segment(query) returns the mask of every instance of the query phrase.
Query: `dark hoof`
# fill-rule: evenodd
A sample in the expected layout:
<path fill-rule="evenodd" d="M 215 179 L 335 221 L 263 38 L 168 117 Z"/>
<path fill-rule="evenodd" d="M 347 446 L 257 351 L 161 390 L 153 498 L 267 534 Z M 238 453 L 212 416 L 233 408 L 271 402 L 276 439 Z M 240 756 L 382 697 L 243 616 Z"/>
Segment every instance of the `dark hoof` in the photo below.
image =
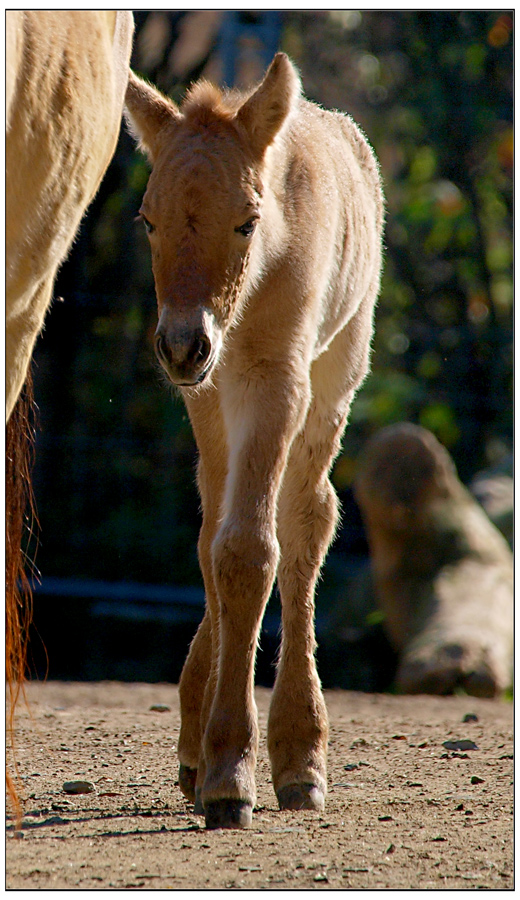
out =
<path fill-rule="evenodd" d="M 307 783 L 286 785 L 277 792 L 278 801 L 280 810 L 306 810 L 323 811 L 325 804 L 325 798 L 323 792 L 313 784 Z"/>
<path fill-rule="evenodd" d="M 195 802 L 195 787 L 197 775 L 197 769 L 188 767 L 188 766 L 181 764 L 179 767 L 178 779 L 180 788 L 185 797 L 191 802 Z"/>
<path fill-rule="evenodd" d="M 204 810 L 207 829 L 216 829 L 223 828 L 240 829 L 249 827 L 252 823 L 252 806 L 246 801 L 235 799 L 225 799 L 208 802 L 204 807 Z"/>
<path fill-rule="evenodd" d="M 193 813 L 196 815 L 204 815 L 204 808 L 201 797 L 201 789 L 197 788 L 195 791 L 195 799 Z"/>

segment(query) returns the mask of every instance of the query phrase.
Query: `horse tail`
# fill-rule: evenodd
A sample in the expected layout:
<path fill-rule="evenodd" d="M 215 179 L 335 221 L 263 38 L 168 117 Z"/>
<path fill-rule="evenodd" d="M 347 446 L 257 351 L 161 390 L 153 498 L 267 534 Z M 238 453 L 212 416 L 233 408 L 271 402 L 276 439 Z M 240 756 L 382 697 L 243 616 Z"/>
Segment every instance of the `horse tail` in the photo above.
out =
<path fill-rule="evenodd" d="M 14 720 L 16 706 L 21 694 L 25 700 L 25 685 L 27 657 L 28 632 L 32 617 L 32 591 L 26 568 L 26 554 L 24 547 L 32 533 L 36 519 L 31 477 L 34 453 L 35 435 L 34 419 L 35 415 L 32 376 L 29 368 L 26 380 L 6 427 L 6 660 L 6 679 L 8 707 L 6 721 L 6 729 L 9 740 L 14 777 L 6 770 L 7 789 L 18 823 L 21 817 L 21 808 L 16 783 L 17 777 Z"/>

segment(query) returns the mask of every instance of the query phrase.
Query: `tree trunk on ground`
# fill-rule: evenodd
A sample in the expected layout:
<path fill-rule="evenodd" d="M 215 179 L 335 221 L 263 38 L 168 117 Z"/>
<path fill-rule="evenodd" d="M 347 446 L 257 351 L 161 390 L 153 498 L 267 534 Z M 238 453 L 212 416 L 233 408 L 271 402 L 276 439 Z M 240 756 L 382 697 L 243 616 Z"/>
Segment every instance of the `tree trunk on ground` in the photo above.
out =
<path fill-rule="evenodd" d="M 404 423 L 381 430 L 366 447 L 355 491 L 367 526 L 378 602 L 385 615 L 385 628 L 400 657 L 396 683 L 402 692 L 448 694 L 461 687 L 474 696 L 491 697 L 511 685 L 513 654 L 513 589 L 512 556 L 508 544 L 458 478 L 451 457 L 431 433 L 418 426 Z"/>

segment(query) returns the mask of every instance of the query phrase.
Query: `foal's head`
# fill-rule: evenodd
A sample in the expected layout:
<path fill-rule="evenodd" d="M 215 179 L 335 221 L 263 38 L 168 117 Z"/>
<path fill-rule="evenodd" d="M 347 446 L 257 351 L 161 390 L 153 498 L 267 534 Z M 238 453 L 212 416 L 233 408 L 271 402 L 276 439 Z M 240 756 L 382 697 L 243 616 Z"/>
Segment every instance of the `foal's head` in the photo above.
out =
<path fill-rule="evenodd" d="M 151 160 L 152 171 L 140 211 L 150 242 L 159 316 L 156 338 L 156 355 L 172 382 L 182 386 L 202 383 L 217 361 L 226 332 L 240 314 L 245 299 L 260 274 L 265 211 L 263 205 L 266 152 L 298 104 L 299 78 L 287 57 L 280 53 L 274 58 L 261 85 L 248 97 L 225 95 L 205 81 L 194 85 L 180 108 L 132 73 L 126 97 L 129 124 Z"/>

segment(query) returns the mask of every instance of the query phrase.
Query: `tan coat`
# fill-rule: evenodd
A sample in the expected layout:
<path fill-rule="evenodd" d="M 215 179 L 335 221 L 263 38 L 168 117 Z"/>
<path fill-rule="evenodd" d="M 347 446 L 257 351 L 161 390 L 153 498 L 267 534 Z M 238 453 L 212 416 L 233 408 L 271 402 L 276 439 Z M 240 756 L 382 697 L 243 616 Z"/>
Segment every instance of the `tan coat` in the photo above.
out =
<path fill-rule="evenodd" d="M 351 401 L 368 370 L 373 311 L 380 283 L 383 204 L 377 161 L 351 118 L 324 110 L 302 98 L 297 72 L 285 54 L 277 54 L 260 86 L 249 95 L 225 95 L 205 82 L 194 87 L 180 109 L 132 74 L 126 100 L 131 127 L 150 157 L 153 169 L 140 211 L 150 237 L 159 313 L 155 350 L 172 383 L 179 385 L 193 425 L 200 455 L 198 476 L 204 516 L 198 551 L 206 588 L 207 612 L 191 648 L 181 680 L 182 727 L 179 746 L 181 788 L 205 811 L 207 827 L 248 825 L 255 800 L 254 770 L 259 736 L 253 690 L 256 645 L 265 606 L 277 577 L 283 607 L 283 638 L 267 734 L 274 786 L 281 807 L 322 809 L 326 790 L 327 715 L 314 660 L 314 587 L 337 522 L 337 498 L 327 475 L 339 448 Z"/>
<path fill-rule="evenodd" d="M 133 32 L 133 18 L 128 11 L 7 11 L 6 16 L 6 349 L 6 414 L 9 418 L 25 379 L 34 344 L 50 302 L 56 272 L 68 253 L 82 216 L 97 190 L 115 149 L 120 126 Z"/>
<path fill-rule="evenodd" d="M 27 589 L 20 595 L 16 585 L 25 578 L 20 541 L 30 486 L 31 429 L 25 418 L 32 390 L 20 396 L 27 379 L 33 348 L 51 301 L 55 276 L 70 248 L 83 215 L 99 185 L 115 150 L 127 81 L 133 29 L 132 13 L 121 11 L 18 11 L 6 11 L 6 308 L 6 542 L 6 678 L 10 696 L 8 732 L 13 735 L 13 715 L 25 667 L 26 638 L 31 606 Z M 19 806 L 14 785 L 8 774 L 8 791 L 19 814 Z"/>

